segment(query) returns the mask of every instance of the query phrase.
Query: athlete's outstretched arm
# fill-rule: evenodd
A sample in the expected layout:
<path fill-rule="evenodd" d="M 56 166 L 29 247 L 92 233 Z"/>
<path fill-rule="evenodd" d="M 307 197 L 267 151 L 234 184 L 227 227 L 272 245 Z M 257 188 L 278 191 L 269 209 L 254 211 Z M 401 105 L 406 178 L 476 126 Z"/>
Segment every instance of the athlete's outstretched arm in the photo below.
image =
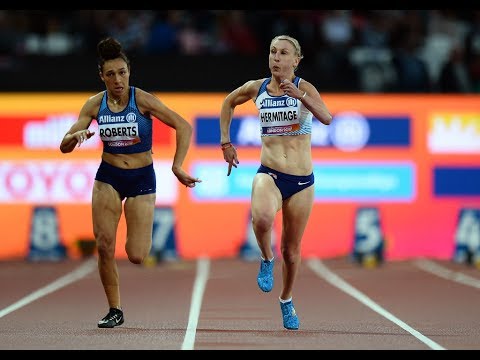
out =
<path fill-rule="evenodd" d="M 182 116 L 165 105 L 162 101 L 152 94 L 144 91 L 137 88 L 138 94 L 136 98 L 139 105 L 146 113 L 149 113 L 176 131 L 176 148 L 172 165 L 172 171 L 180 182 L 187 187 L 194 187 L 197 182 L 201 182 L 201 180 L 191 176 L 183 170 L 183 163 L 188 152 L 193 130 L 191 124 L 186 121 Z"/>

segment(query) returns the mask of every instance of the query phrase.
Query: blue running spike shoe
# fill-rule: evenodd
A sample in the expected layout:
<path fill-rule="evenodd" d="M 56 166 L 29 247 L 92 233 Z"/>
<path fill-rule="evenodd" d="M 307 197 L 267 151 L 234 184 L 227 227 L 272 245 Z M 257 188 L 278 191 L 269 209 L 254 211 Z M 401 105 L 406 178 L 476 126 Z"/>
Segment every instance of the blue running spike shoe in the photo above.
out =
<path fill-rule="evenodd" d="M 264 292 L 270 292 L 272 289 L 274 280 L 273 276 L 274 262 L 274 258 L 270 261 L 261 259 L 259 272 L 257 278 L 257 282 L 260 289 Z"/>
<path fill-rule="evenodd" d="M 283 317 L 283 325 L 286 329 L 293 330 L 297 330 L 299 327 L 299 320 L 297 315 L 292 301 L 288 301 L 290 302 L 284 303 L 280 302 L 280 305 Z"/>

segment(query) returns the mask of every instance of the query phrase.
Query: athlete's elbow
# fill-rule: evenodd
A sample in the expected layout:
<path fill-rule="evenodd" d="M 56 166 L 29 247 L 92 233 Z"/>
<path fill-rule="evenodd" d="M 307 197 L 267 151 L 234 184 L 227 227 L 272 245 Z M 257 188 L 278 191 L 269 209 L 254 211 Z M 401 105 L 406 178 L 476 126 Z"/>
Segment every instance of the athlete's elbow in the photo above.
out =
<path fill-rule="evenodd" d="M 190 123 L 186 122 L 182 128 L 182 133 L 186 136 L 191 137 L 193 133 L 193 127 Z"/>
<path fill-rule="evenodd" d="M 320 120 L 321 124 L 322 123 L 325 125 L 330 125 L 332 121 L 333 118 L 331 114 L 324 114 L 321 116 L 317 118 Z"/>
<path fill-rule="evenodd" d="M 65 145 L 61 144 L 59 148 L 61 152 L 65 154 L 65 153 L 69 153 L 73 151 L 73 148 L 71 147 L 69 147 Z"/>
<path fill-rule="evenodd" d="M 332 115 L 330 114 L 329 113 L 326 117 L 325 122 L 326 125 L 330 125 L 333 119 Z"/>

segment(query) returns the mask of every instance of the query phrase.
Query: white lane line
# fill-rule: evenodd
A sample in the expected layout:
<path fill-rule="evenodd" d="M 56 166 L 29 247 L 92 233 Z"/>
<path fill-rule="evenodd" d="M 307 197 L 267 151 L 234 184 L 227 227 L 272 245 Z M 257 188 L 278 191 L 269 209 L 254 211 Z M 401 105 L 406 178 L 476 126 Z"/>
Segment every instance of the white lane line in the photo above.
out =
<path fill-rule="evenodd" d="M 210 262 L 208 258 L 200 258 L 197 262 L 197 272 L 193 288 L 189 317 L 187 328 L 181 350 L 193 350 L 194 346 L 196 331 L 204 293 L 209 274 Z"/>
<path fill-rule="evenodd" d="M 80 266 L 75 270 L 59 278 L 53 282 L 48 285 L 37 290 L 5 308 L 0 310 L 0 318 L 1 318 L 14 311 L 44 296 L 70 284 L 84 277 L 96 269 L 96 259 L 91 259 L 86 261 Z"/>
<path fill-rule="evenodd" d="M 480 289 L 480 280 L 462 273 L 453 271 L 438 264 L 432 261 L 425 259 L 420 259 L 413 262 L 417 267 L 423 270 L 442 278 L 460 283 L 469 286 Z"/>
<path fill-rule="evenodd" d="M 384 309 L 365 295 L 353 287 L 331 271 L 318 259 L 308 259 L 307 264 L 311 270 L 334 286 L 340 289 L 373 310 L 410 333 L 429 347 L 435 350 L 447 350 L 405 323 Z"/>

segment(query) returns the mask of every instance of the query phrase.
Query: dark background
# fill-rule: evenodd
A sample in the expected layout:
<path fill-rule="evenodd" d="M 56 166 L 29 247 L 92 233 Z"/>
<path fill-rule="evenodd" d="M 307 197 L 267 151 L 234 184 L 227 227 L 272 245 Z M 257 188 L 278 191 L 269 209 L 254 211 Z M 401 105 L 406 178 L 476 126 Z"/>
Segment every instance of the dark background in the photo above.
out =
<path fill-rule="evenodd" d="M 323 9 L 293 10 L 278 9 L 274 10 L 0 10 L 0 91 L 96 91 L 104 88 L 98 76 L 96 49 L 97 42 L 108 35 L 119 39 L 131 61 L 131 83 L 150 91 L 193 92 L 228 92 L 248 80 L 269 76 L 268 52 L 271 39 L 278 34 L 288 34 L 299 40 L 304 57 L 296 74 L 311 82 L 322 92 L 415 93 L 480 93 L 480 10 L 468 9 L 415 10 L 327 10 Z"/>
<path fill-rule="evenodd" d="M 249 79 L 261 78 L 269 76 L 268 61 L 268 54 L 262 57 L 223 55 L 200 55 L 196 56 L 172 55 L 130 56 L 131 66 L 131 84 L 149 91 L 186 92 L 229 92 Z M 0 71 L 0 91 L 86 91 L 103 90 L 104 86 L 98 75 L 96 60 L 95 56 L 73 56 L 50 57 L 44 56 L 29 56 L 18 59 L 8 71 Z M 332 74 L 314 66 L 311 62 L 304 60 L 296 74 L 317 85 L 318 89 L 324 91 L 358 91 L 356 74 L 349 71 Z"/>

